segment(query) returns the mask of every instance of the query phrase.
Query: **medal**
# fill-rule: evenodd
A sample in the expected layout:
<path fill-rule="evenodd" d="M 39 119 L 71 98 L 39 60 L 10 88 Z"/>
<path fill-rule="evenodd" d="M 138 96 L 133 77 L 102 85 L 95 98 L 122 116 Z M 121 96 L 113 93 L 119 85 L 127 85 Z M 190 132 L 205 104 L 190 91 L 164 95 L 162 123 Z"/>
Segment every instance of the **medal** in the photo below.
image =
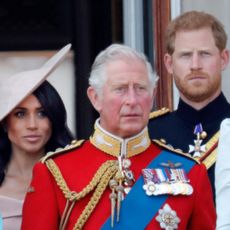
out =
<path fill-rule="evenodd" d="M 199 124 L 195 126 L 194 130 L 194 134 L 195 134 L 197 138 L 198 139 L 194 140 L 194 145 L 189 145 L 189 153 L 193 153 L 193 157 L 201 157 L 201 154 L 205 152 L 206 151 L 206 147 L 205 145 L 201 145 L 203 140 L 201 139 L 204 139 L 207 135 L 205 131 L 203 131 L 202 125 L 200 122 Z"/>
<path fill-rule="evenodd" d="M 178 225 L 180 221 L 179 217 L 178 217 L 176 212 L 173 210 L 171 208 L 168 204 L 165 204 L 162 209 L 160 209 L 158 213 L 159 213 L 156 217 L 156 219 L 160 224 L 161 229 L 170 230 L 178 229 Z"/>
<path fill-rule="evenodd" d="M 163 163 L 159 164 L 165 168 L 143 169 L 142 172 L 144 179 L 144 183 L 143 188 L 148 196 L 153 196 L 166 194 L 175 195 L 190 195 L 193 193 L 193 189 L 191 185 L 189 184 L 189 180 L 187 177 L 185 170 L 182 168 L 176 168 L 182 165 L 181 163 L 177 163 L 173 164 L 172 162 L 167 162 L 169 163 Z"/>

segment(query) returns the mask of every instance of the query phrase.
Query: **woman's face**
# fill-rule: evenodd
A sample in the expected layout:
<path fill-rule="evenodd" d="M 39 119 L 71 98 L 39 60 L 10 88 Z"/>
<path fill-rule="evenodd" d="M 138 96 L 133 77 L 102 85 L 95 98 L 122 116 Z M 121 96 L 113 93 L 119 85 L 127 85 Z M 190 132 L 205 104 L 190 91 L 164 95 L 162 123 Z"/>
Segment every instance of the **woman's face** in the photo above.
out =
<path fill-rule="evenodd" d="M 30 95 L 22 102 L 7 116 L 6 123 L 8 136 L 11 142 L 12 147 L 12 151 L 19 151 L 34 154 L 44 155 L 45 151 L 45 146 L 50 138 L 52 133 L 51 123 L 44 111 L 40 103 L 34 95 Z"/>

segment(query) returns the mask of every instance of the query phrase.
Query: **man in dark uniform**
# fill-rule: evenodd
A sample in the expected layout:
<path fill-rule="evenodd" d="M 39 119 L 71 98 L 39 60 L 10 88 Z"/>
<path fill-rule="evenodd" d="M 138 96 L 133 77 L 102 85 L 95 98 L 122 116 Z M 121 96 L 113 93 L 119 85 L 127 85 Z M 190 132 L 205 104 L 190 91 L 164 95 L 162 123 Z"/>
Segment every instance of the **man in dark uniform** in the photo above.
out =
<path fill-rule="evenodd" d="M 221 73 L 227 66 L 229 59 L 229 54 L 226 49 L 227 37 L 226 33 L 222 25 L 216 18 L 209 14 L 202 12 L 192 11 L 183 14 L 171 22 L 168 26 L 166 34 L 166 41 L 167 53 L 165 54 L 164 61 L 169 74 L 173 76 L 180 95 L 179 105 L 176 111 L 170 112 L 166 108 L 152 113 L 149 125 L 150 134 L 151 138 L 159 140 L 171 146 L 184 152 L 188 153 L 205 164 L 207 169 L 214 193 L 214 170 L 216 158 L 216 150 L 218 139 L 218 133 L 221 121 L 225 118 L 230 116 L 230 105 L 221 91 Z"/>

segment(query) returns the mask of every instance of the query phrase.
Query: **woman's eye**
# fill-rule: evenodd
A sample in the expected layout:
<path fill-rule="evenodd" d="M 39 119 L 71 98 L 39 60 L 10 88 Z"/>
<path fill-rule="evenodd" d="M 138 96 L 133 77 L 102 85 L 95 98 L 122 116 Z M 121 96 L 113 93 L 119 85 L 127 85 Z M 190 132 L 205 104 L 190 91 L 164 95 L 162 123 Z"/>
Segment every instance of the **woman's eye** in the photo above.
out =
<path fill-rule="evenodd" d="M 38 116 L 41 117 L 46 117 L 47 116 L 44 110 L 42 110 L 38 112 Z"/>
<path fill-rule="evenodd" d="M 19 111 L 15 113 L 15 116 L 19 118 L 21 118 L 25 116 L 25 112 L 21 111 Z"/>

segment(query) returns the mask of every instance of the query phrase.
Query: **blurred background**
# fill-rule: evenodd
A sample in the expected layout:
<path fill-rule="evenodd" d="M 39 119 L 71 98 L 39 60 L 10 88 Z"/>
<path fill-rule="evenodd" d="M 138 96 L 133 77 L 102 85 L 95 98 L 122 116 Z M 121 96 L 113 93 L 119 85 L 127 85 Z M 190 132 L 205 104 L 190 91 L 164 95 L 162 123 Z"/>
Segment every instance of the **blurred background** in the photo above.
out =
<path fill-rule="evenodd" d="M 0 0 L 0 84 L 4 84 L 4 78 L 20 71 L 27 70 L 39 67 L 58 50 L 68 43 L 72 43 L 72 49 L 65 61 L 54 71 L 48 79 L 55 87 L 62 97 L 66 106 L 68 115 L 68 124 L 79 139 L 88 138 L 93 128 L 93 124 L 98 115 L 89 102 L 86 93 L 90 68 L 95 57 L 100 51 L 112 43 L 122 43 L 129 45 L 146 54 L 160 78 L 157 95 L 153 110 L 166 106 L 174 110 L 178 100 L 178 93 L 174 86 L 172 79 L 168 76 L 163 63 L 164 45 L 164 31 L 168 21 L 183 12 L 194 9 L 212 13 L 220 19 L 225 26 L 227 32 L 230 33 L 230 16 L 228 12 L 230 8 L 230 1 L 226 0 L 217 1 L 213 0 L 103 0 L 90 0 Z M 223 81 L 223 91 L 230 100 L 230 78 L 225 75 L 230 75 L 229 68 L 224 72 Z"/>

